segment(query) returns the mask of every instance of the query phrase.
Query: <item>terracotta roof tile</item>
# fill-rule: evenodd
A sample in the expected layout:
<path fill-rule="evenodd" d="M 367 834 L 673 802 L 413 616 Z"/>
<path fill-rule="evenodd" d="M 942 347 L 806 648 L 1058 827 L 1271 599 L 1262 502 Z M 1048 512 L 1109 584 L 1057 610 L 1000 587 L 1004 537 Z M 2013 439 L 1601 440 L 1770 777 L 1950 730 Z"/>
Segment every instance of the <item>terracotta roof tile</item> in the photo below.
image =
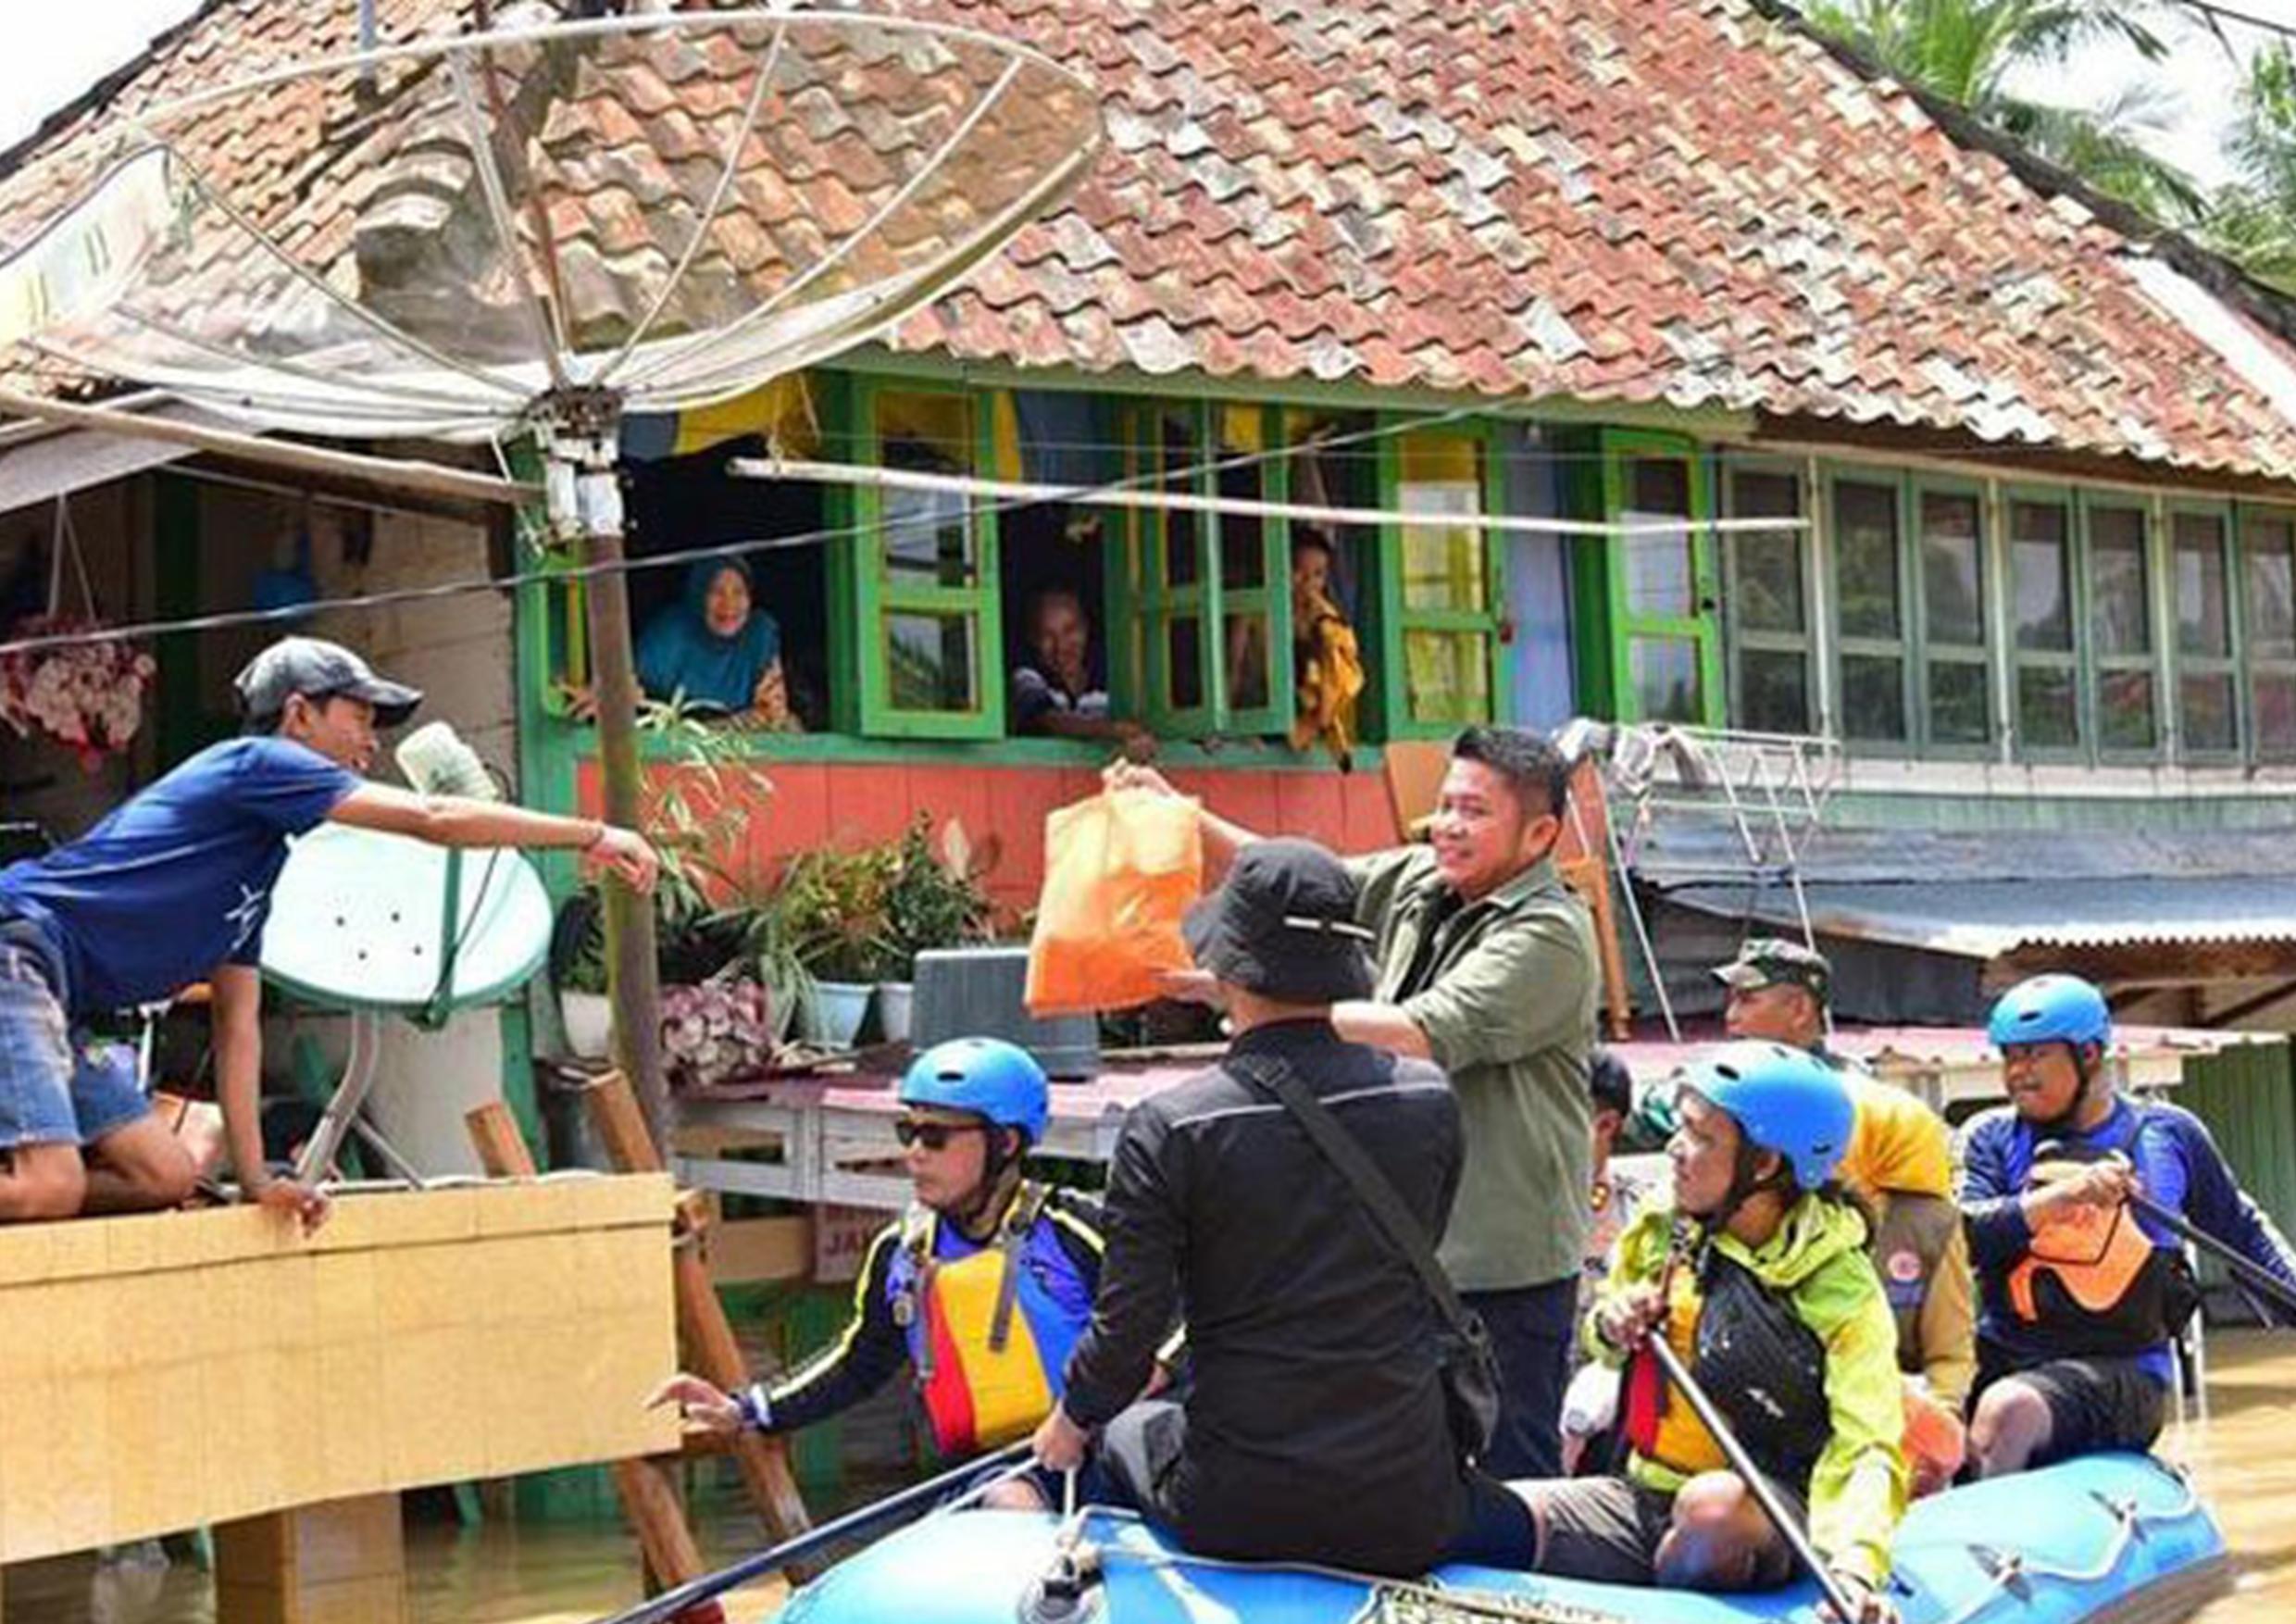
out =
<path fill-rule="evenodd" d="M 2140 289 L 2127 262 L 2140 250 L 2074 197 L 2039 193 L 1993 153 L 1965 144 L 1894 86 L 1868 81 L 1747 0 L 1551 0 L 1496 8 L 1434 0 L 883 0 L 897 9 L 1029 40 L 1095 79 L 1107 136 L 1098 166 L 1060 211 L 1025 230 L 971 286 L 904 321 L 889 343 L 1028 367 L 1329 380 L 1508 396 L 1691 402 L 2043 441 L 2066 449 L 2285 477 L 2296 465 L 2296 425 Z M 536 190 L 564 239 L 568 300 L 607 320 L 668 231 L 647 240 L 643 222 L 688 213 L 745 105 L 741 53 L 720 40 L 593 70 L 594 94 L 558 104 Z M 820 253 L 871 215 L 920 135 L 881 105 L 813 89 L 747 143 L 733 194 L 739 216 L 714 224 L 703 260 L 751 274 Z M 284 88 L 259 119 L 211 136 L 316 245 L 422 230 L 469 179 L 449 163 L 393 191 L 356 182 L 315 207 L 286 166 L 333 114 L 318 96 Z M 233 0 L 173 33 L 110 94 L 131 106 L 349 47 L 350 8 L 287 0 Z M 855 269 L 892 265 L 931 214 L 955 219 L 970 205 L 960 183 L 937 195 Z M 400 36 L 460 19 L 455 0 L 392 0 L 384 23 Z M 867 73 L 867 47 L 840 58 L 841 82 Z M 85 113 L 42 136 L 51 145 L 89 120 Z"/>

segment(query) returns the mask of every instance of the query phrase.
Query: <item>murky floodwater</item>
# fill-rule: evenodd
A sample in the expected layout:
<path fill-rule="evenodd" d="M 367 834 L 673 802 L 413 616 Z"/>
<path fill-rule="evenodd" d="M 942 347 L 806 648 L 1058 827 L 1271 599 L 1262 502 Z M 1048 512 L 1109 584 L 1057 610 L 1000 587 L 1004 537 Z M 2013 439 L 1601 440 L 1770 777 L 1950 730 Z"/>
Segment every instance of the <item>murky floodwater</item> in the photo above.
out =
<path fill-rule="evenodd" d="M 2193 1466 L 2236 1554 L 2239 1574 L 2236 1591 L 2196 1616 L 2195 1624 L 2279 1624 L 2296 1617 L 2296 1335 L 2234 1330 L 2211 1339 L 2211 1417 L 2171 1431 L 2163 1452 Z M 497 1519 L 469 1530 L 421 1526 L 409 1530 L 411 1624 L 575 1624 L 605 1616 L 639 1599 L 634 1543 L 620 1529 L 524 1524 Z M 5 1577 L 5 1624 L 213 1624 L 212 1587 L 196 1565 L 180 1555 L 164 1569 L 79 1557 L 9 1568 Z M 705 1555 L 715 1564 L 744 1555 L 752 1525 L 730 1510 L 701 1528 Z M 730 1598 L 729 1618 L 745 1624 L 767 1612 L 778 1593 L 762 1586 Z"/>

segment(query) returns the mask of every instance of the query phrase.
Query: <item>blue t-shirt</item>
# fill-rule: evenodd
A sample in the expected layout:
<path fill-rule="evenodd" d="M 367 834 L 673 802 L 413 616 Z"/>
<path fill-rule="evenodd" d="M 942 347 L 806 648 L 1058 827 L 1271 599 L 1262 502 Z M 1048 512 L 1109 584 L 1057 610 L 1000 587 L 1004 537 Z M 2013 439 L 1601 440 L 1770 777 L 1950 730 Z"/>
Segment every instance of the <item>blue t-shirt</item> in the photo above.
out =
<path fill-rule="evenodd" d="M 267 736 L 219 743 L 201 751 L 114 810 L 81 838 L 43 856 L 0 869 L 0 914 L 31 918 L 48 934 L 64 966 L 72 1014 L 96 1013 L 159 1000 L 224 964 L 256 963 L 273 885 L 288 856 L 287 838 L 315 827 L 363 781 L 306 745 Z"/>

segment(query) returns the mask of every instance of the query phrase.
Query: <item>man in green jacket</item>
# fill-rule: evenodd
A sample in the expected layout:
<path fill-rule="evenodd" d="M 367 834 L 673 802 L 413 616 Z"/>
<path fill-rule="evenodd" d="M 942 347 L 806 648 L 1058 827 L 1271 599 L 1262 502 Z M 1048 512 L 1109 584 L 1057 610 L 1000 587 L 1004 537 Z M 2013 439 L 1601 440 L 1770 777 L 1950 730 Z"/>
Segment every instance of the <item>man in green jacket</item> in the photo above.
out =
<path fill-rule="evenodd" d="M 1544 738 L 1523 730 L 1474 726 L 1458 736 L 1425 842 L 1354 860 L 1360 921 L 1375 932 L 1378 979 L 1371 999 L 1336 1005 L 1332 1018 L 1342 1037 L 1408 1056 L 1431 1058 L 1448 1073 L 1462 1112 L 1466 1151 L 1463 1179 L 1439 1255 L 1463 1296 L 1489 1326 L 1502 1366 L 1504 1405 L 1484 1469 L 1507 1480 L 1560 1475 L 1560 1405 L 1569 1371 L 1578 1281 L 1589 1217 L 1584 1194 L 1591 1181 L 1590 1053 L 1594 1040 L 1599 973 L 1590 913 L 1556 875 L 1551 855 L 1560 834 L 1570 768 Z M 1206 810 L 1200 815 L 1207 865 L 1216 870 L 1258 836 Z M 1154 770 L 1119 764 L 1108 771 L 1110 785 L 1171 789 Z M 1201 994 L 1200 982 L 1174 977 L 1175 995 Z"/>

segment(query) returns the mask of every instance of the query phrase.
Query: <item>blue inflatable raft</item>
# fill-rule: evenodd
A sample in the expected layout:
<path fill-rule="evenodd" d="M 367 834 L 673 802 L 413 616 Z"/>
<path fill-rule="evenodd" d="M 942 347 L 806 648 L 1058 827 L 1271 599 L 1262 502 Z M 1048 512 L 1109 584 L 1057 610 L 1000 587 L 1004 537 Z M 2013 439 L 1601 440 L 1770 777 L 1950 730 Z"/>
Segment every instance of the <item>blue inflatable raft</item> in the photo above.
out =
<path fill-rule="evenodd" d="M 2182 1618 L 2226 1586 L 2228 1568 L 2220 1530 L 2183 1478 L 2148 1455 L 2103 1455 L 1949 1492 L 1915 1505 L 1894 1542 L 1896 1600 L 1905 1624 L 2165 1624 Z M 1137 1518 L 1092 1512 L 1083 1537 L 1099 1554 L 1100 1570 L 1076 1624 L 1402 1624 L 1419 1619 L 1513 1619 L 1521 1624 L 1740 1624 L 1816 1618 L 1816 1588 L 1809 1583 L 1758 1594 L 1721 1596 L 1591 1583 L 1463 1566 L 1444 1568 L 1418 1585 L 1395 1585 L 1316 1570 L 1215 1562 L 1187 1555 Z M 780 1624 L 1022 1624 L 1037 1583 L 1054 1562 L 1059 1522 L 1047 1515 L 966 1510 L 932 1516 L 889 1537 L 799 1592 L 777 1616 Z"/>

